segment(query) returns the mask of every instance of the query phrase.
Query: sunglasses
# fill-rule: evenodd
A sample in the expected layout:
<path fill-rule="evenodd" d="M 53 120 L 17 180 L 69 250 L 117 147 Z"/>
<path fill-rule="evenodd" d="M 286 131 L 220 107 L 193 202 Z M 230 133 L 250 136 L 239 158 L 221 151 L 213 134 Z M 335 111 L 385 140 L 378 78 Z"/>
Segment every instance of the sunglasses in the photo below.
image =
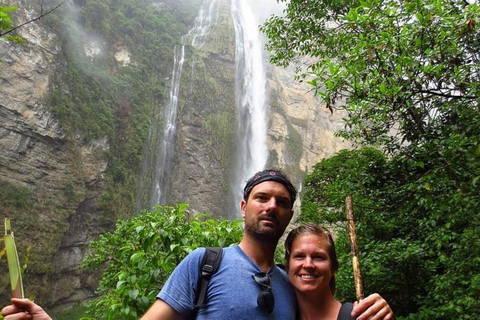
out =
<path fill-rule="evenodd" d="M 271 289 L 271 281 L 270 277 L 267 273 L 261 272 L 255 274 L 252 276 L 256 283 L 261 286 L 262 290 L 257 297 L 257 304 L 259 308 L 268 312 L 269 313 L 273 312 L 274 306 L 274 297 L 273 293 Z"/>

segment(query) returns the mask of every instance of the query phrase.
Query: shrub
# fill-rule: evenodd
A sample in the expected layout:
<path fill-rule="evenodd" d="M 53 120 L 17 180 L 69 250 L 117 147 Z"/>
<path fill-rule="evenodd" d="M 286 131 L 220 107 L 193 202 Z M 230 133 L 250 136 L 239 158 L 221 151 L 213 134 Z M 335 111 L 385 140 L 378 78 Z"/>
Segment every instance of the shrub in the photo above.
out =
<path fill-rule="evenodd" d="M 189 253 L 198 247 L 209 246 L 220 246 L 224 247 L 239 242 L 242 234 L 240 220 L 232 221 L 221 219 L 210 219 L 206 214 L 200 214 L 189 220 L 186 204 L 180 204 L 175 207 L 163 206 L 157 206 L 153 212 L 147 212 L 127 220 L 118 222 L 115 231 L 101 236 L 89 245 L 93 252 L 84 259 L 84 267 L 91 269 L 105 268 L 97 292 L 99 298 L 87 303 L 87 313 L 93 317 L 84 319 L 136 319 L 142 315 L 154 301 L 160 287 L 166 280 L 178 263 Z"/>

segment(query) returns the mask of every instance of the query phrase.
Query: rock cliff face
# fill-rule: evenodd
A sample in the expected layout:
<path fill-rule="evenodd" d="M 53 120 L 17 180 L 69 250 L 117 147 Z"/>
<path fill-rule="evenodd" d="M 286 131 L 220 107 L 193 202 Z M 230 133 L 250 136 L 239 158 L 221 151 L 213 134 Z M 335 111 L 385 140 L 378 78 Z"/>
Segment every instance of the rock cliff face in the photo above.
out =
<path fill-rule="evenodd" d="M 213 213 L 218 216 L 226 216 L 221 199 L 227 193 L 228 172 L 234 147 L 235 125 L 235 39 L 228 1 L 219 1 L 218 18 L 209 33 L 203 46 L 188 54 L 181 90 L 178 122 L 177 153 L 172 192 L 170 199 L 171 203 L 182 202 L 188 203 L 193 212 L 204 212 Z"/>
<path fill-rule="evenodd" d="M 83 136 L 68 137 L 60 122 L 53 114 L 46 98 L 51 89 L 50 82 L 60 64 L 66 64 L 61 58 L 64 47 L 57 34 L 41 24 L 31 24 L 21 29 L 20 34 L 27 42 L 24 46 L 0 41 L 0 188 L 9 198 L 3 197 L 1 212 L 10 216 L 21 249 L 32 245 L 26 277 L 27 294 L 34 294 L 41 304 L 60 308 L 92 297 L 99 275 L 85 273 L 78 268 L 87 251 L 87 244 L 101 233 L 114 227 L 114 222 L 105 217 L 101 204 L 102 197 L 111 184 L 108 153 L 114 142 L 105 137 L 85 140 Z M 228 196 L 228 182 L 235 145 L 235 35 L 230 15 L 229 0 L 220 0 L 219 5 L 219 16 L 203 47 L 197 50 L 187 46 L 187 57 L 180 95 L 176 157 L 170 199 L 171 203 L 182 202 L 189 203 L 193 211 L 225 215 L 222 199 Z M 282 167 L 299 182 L 317 161 L 349 145 L 333 137 L 334 131 L 342 126 L 341 117 L 326 110 L 309 91 L 310 87 L 293 82 L 293 72 L 272 66 L 268 70 L 269 114 L 268 146 L 270 151 L 269 166 Z M 119 68 L 124 67 L 135 68 L 137 63 L 126 48 L 120 45 L 111 47 L 112 52 L 105 53 L 92 48 L 91 43 L 84 43 L 84 54 L 94 60 L 97 55 L 114 57 Z M 6 304 L 8 291 L 5 276 L 0 281 L 1 301 Z M 17 17 L 19 23 L 35 16 L 35 12 L 22 9 Z M 157 77 L 167 78 L 171 70 L 166 70 Z M 133 207 L 133 199 L 121 199 Z M 156 1 L 157 5 L 166 10 L 161 1 Z"/>
<path fill-rule="evenodd" d="M 294 81 L 294 71 L 289 68 L 285 69 L 271 66 L 269 86 L 271 90 L 270 104 L 269 147 L 272 160 L 285 167 L 293 166 L 305 173 L 309 173 L 314 165 L 322 159 L 331 156 L 340 149 L 352 148 L 350 143 L 334 136 L 334 133 L 343 127 L 342 113 L 331 113 L 311 91 L 311 86 Z"/>
<path fill-rule="evenodd" d="M 92 296 L 92 283 L 85 290 L 85 280 L 71 278 L 72 273 L 78 273 L 78 267 L 88 242 L 98 234 L 100 228 L 96 227 L 96 232 L 90 233 L 77 225 L 76 221 L 97 213 L 88 203 L 98 201 L 97 191 L 103 189 L 103 175 L 107 166 L 106 159 L 100 155 L 108 148 L 108 141 L 102 139 L 85 144 L 67 141 L 59 123 L 44 102 L 51 76 L 55 71 L 55 58 L 61 50 L 55 34 L 49 32 L 35 24 L 30 24 L 22 29 L 21 34 L 27 44 L 23 46 L 0 41 L 0 120 L 0 179 L 3 184 L 3 192 L 10 194 L 11 205 L 2 207 L 3 214 L 12 216 L 12 224 L 21 249 L 28 245 L 32 247 L 26 276 L 27 294 L 34 294 L 47 304 L 66 298 L 83 299 Z M 19 190 L 28 190 L 27 197 L 28 203 L 24 206 L 18 202 L 20 196 Z M 33 18 L 33 12 L 24 11 L 19 19 Z M 2 288 L 6 288 L 6 277 L 1 277 Z"/>

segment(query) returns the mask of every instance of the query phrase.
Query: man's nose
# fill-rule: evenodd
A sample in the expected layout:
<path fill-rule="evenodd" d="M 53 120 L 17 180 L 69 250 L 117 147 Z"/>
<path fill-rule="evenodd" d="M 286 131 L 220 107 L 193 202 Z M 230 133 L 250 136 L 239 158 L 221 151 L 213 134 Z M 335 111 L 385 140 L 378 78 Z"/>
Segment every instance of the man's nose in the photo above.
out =
<path fill-rule="evenodd" d="M 275 198 L 273 197 L 272 196 L 268 202 L 268 206 L 269 210 L 275 210 L 277 207 L 277 203 Z"/>

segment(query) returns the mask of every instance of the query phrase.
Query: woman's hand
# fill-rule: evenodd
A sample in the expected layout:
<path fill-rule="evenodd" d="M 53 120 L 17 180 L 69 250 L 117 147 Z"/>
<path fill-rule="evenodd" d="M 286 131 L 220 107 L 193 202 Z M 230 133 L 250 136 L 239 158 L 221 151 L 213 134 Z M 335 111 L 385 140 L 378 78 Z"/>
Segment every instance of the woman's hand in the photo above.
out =
<path fill-rule="evenodd" d="M 352 316 L 357 317 L 357 320 L 382 320 L 392 320 L 394 316 L 392 310 L 385 299 L 383 299 L 378 293 L 374 293 L 359 302 L 355 302 L 352 312 Z"/>

